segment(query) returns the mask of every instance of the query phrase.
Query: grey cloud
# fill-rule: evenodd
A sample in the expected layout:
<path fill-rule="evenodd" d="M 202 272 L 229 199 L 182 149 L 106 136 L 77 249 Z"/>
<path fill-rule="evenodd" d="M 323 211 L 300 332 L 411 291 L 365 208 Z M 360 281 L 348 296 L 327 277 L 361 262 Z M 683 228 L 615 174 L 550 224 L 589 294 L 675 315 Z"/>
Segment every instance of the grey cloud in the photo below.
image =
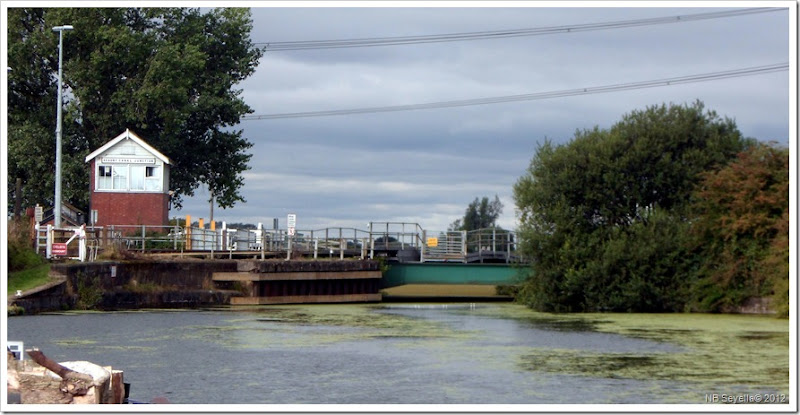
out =
<path fill-rule="evenodd" d="M 444 230 L 475 197 L 499 195 L 506 206 L 500 222 L 503 227 L 515 227 L 511 186 L 523 174 L 539 143 L 546 138 L 560 144 L 570 139 L 576 130 L 610 126 L 630 111 L 664 103 L 689 103 L 699 99 L 723 116 L 734 118 L 743 134 L 765 140 L 789 140 L 789 73 L 783 73 L 596 95 L 433 110 L 242 122 L 243 135 L 254 143 L 252 169 L 246 173 L 243 193 L 248 202 L 232 209 L 215 211 L 215 216 L 228 221 L 266 222 L 293 212 L 308 226 L 357 226 L 370 220 L 417 221 L 430 229 Z M 241 85 L 246 102 L 259 114 L 386 106 L 531 93 L 632 82 L 788 61 L 788 13 L 782 12 L 708 21 L 561 35 L 387 47 L 266 53 L 256 73 Z M 532 8 L 516 9 L 487 7 L 478 9 L 456 8 L 254 8 L 254 42 L 400 36 L 562 25 L 703 12 L 712 8 Z M 207 215 L 207 195 L 200 194 L 186 203 L 183 213 Z"/>

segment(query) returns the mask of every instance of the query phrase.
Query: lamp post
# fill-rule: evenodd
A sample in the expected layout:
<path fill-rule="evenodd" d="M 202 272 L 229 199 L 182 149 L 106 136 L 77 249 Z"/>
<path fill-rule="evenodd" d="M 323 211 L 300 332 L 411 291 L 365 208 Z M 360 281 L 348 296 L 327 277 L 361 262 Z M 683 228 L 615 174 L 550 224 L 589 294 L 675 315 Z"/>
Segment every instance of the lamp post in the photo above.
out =
<path fill-rule="evenodd" d="M 56 155 L 55 178 L 55 191 L 54 210 L 55 214 L 54 223 L 56 228 L 61 227 L 61 149 L 62 127 L 62 69 L 63 35 L 64 31 L 69 30 L 73 30 L 73 26 L 70 25 L 54 26 L 52 30 L 59 33 L 59 53 L 58 76 L 57 120 L 56 131 Z"/>

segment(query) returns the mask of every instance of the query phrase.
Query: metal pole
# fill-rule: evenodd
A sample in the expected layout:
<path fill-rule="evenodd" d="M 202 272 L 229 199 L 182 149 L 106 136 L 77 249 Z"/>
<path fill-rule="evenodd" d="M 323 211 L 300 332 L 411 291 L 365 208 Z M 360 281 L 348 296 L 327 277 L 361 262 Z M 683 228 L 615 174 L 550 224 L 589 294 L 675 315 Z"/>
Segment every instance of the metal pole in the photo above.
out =
<path fill-rule="evenodd" d="M 425 260 L 425 251 L 427 248 L 426 230 L 422 229 L 422 238 L 420 252 L 420 262 L 424 262 Z"/>
<path fill-rule="evenodd" d="M 54 241 L 53 229 L 52 225 L 48 224 L 46 228 L 46 258 L 49 259 L 52 257 L 52 245 Z"/>
<path fill-rule="evenodd" d="M 57 118 L 56 128 L 55 132 L 56 136 L 56 154 L 55 177 L 54 224 L 56 228 L 61 227 L 61 172 L 62 122 L 62 65 L 63 43 L 63 32 L 66 30 L 72 30 L 73 26 L 68 25 L 52 27 L 52 30 L 59 33 L 59 56 L 58 71 Z"/>
<path fill-rule="evenodd" d="M 369 239 L 370 247 L 369 258 L 370 260 L 374 259 L 374 247 L 373 228 L 373 222 L 369 222 Z"/>

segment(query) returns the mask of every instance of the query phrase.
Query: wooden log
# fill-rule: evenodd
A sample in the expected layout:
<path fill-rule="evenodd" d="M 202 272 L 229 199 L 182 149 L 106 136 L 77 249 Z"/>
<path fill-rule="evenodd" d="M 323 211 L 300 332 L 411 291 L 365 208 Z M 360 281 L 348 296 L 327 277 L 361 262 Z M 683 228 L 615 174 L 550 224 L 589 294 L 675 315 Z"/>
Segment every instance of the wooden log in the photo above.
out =
<path fill-rule="evenodd" d="M 76 380 L 86 382 L 90 385 L 94 383 L 93 377 L 87 374 L 76 372 L 59 364 L 46 356 L 38 349 L 26 350 L 28 355 L 32 358 L 32 360 L 41 366 L 50 370 L 65 380 Z"/>

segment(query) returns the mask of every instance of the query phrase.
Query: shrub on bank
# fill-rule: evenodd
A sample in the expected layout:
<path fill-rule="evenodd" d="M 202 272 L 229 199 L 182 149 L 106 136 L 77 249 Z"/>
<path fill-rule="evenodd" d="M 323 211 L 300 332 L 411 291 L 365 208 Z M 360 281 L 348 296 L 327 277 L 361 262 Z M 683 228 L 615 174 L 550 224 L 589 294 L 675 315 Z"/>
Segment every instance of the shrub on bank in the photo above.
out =
<path fill-rule="evenodd" d="M 43 259 L 39 256 L 31 246 L 28 229 L 24 220 L 8 220 L 7 250 L 8 260 L 8 271 L 13 272 L 33 268 L 44 263 Z"/>

